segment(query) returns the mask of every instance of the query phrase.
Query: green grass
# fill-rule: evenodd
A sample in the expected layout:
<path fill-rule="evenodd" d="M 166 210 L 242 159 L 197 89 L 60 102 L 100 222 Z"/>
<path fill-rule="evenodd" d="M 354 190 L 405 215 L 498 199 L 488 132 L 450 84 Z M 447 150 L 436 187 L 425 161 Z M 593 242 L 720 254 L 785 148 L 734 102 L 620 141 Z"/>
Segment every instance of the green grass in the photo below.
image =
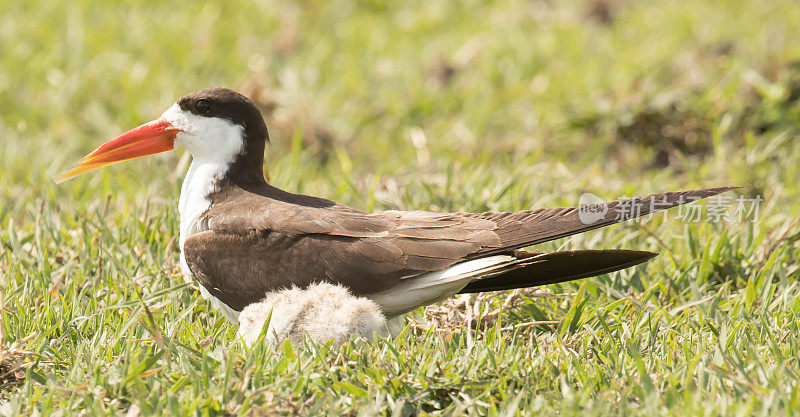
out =
<path fill-rule="evenodd" d="M 631 0 L 603 1 L 399 2 L 389 7 L 377 1 L 164 3 L 166 2 L 0 1 L 0 283 L 4 297 L 3 328 L 7 344 L 35 333 L 22 347 L 33 351 L 22 385 L 5 389 L 0 411 L 7 414 L 120 415 L 135 405 L 143 415 L 247 415 L 300 413 L 342 415 L 782 415 L 800 409 L 800 253 L 797 220 L 800 209 L 800 100 L 800 8 L 792 1 L 639 2 Z M 675 212 L 547 244 L 537 249 L 618 247 L 660 251 L 661 255 L 644 266 L 601 277 L 548 287 L 558 297 L 522 297 L 491 322 L 446 322 L 455 333 L 408 328 L 395 339 L 321 346 L 244 349 L 230 325 L 177 273 L 178 193 L 186 161 L 183 151 L 122 164 L 55 186 L 49 178 L 110 137 L 155 117 L 185 92 L 219 84 L 257 96 L 266 113 L 272 140 L 265 165 L 272 183 L 287 190 L 323 196 L 361 209 L 504 210 L 576 204 L 582 191 L 609 198 L 707 186 L 744 185 L 738 196 L 765 198 L 757 222 L 681 222 Z M 500 307 L 508 293 L 473 298 L 478 318 Z M 513 327 L 531 320 L 557 321 L 555 326 Z M 604 4 L 611 4 L 610 20 L 602 18 Z"/>

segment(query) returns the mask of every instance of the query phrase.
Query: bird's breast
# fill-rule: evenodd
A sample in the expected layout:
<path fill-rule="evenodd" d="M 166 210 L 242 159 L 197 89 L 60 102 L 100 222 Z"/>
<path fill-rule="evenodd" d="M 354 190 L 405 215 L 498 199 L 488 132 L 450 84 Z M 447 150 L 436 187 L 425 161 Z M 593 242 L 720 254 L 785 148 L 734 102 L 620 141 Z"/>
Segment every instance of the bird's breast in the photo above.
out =
<path fill-rule="evenodd" d="M 220 164 L 193 160 L 182 185 L 179 203 L 180 225 L 180 246 L 182 251 L 185 240 L 192 234 L 209 229 L 206 221 L 204 225 L 199 219 L 211 206 L 214 194 L 218 191 L 218 183 L 228 169 L 226 164 Z"/>

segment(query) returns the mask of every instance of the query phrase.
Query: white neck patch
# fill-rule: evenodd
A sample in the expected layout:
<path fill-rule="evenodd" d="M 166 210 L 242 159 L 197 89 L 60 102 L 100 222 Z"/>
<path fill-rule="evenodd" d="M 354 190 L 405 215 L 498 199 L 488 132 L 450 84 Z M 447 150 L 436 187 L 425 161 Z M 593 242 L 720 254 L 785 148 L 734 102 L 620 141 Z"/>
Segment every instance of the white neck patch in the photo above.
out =
<path fill-rule="evenodd" d="M 175 127 L 181 130 L 175 138 L 175 144 L 186 148 L 192 155 L 194 161 L 198 162 L 222 164 L 230 164 L 241 152 L 244 146 L 243 127 L 228 120 L 215 117 L 203 117 L 181 109 L 176 102 L 160 116 Z"/>
<path fill-rule="evenodd" d="M 244 127 L 222 118 L 199 116 L 183 110 L 175 103 L 160 117 L 180 130 L 175 139 L 175 145 L 186 148 L 192 155 L 193 160 L 182 185 L 179 203 L 180 223 L 180 246 L 182 252 L 184 242 L 191 233 L 202 230 L 194 227 L 195 222 L 209 207 L 211 203 L 209 196 L 216 191 L 216 182 L 226 174 L 231 164 L 244 148 Z"/>

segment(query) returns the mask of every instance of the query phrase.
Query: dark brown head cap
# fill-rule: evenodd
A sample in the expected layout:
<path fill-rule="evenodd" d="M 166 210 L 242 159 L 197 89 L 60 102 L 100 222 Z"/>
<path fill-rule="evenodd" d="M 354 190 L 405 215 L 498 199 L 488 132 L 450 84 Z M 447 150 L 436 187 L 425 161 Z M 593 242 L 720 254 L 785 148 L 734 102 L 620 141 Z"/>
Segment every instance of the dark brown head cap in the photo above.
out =
<path fill-rule="evenodd" d="M 202 117 L 219 117 L 243 126 L 245 130 L 253 136 L 263 136 L 264 140 L 268 141 L 267 129 L 263 118 L 260 112 L 249 98 L 235 91 L 221 87 L 215 87 L 196 91 L 185 95 L 178 100 L 178 104 L 181 109 Z"/>
<path fill-rule="evenodd" d="M 243 126 L 245 144 L 242 152 L 229 168 L 228 179 L 237 182 L 263 181 L 263 161 L 265 145 L 269 140 L 266 124 L 260 112 L 251 100 L 243 95 L 227 88 L 215 87 L 196 91 L 185 95 L 178 100 L 178 104 L 181 109 L 203 117 L 215 117 L 225 119 L 239 125 Z"/>

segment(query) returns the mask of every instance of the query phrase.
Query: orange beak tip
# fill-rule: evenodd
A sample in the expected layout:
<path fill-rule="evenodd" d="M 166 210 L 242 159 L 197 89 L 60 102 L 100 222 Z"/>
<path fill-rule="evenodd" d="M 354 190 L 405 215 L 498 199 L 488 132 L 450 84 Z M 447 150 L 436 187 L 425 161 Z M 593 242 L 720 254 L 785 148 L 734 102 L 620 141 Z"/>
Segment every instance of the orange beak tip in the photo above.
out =
<path fill-rule="evenodd" d="M 179 131 L 163 118 L 140 126 L 127 132 L 120 136 L 105 143 L 89 154 L 82 158 L 76 166 L 52 177 L 53 181 L 58 184 L 90 170 L 120 162 L 174 149 L 174 139 Z"/>
<path fill-rule="evenodd" d="M 66 175 L 64 174 L 66 173 L 60 173 L 58 174 L 53 176 L 52 179 L 56 184 L 60 184 L 71 178 L 70 176 Z"/>

